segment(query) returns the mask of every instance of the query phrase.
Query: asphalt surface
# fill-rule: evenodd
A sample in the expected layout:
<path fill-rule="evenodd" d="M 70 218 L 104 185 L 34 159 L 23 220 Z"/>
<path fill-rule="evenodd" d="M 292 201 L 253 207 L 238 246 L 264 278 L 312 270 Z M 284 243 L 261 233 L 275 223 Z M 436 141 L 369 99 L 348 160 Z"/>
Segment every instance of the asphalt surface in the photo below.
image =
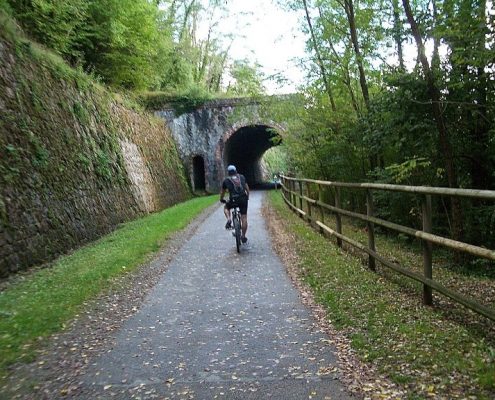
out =
<path fill-rule="evenodd" d="M 205 220 L 194 234 L 183 246 L 159 282 L 147 297 L 141 309 L 123 325 L 116 335 L 113 346 L 101 355 L 85 374 L 81 397 L 95 399 L 117 398 L 122 399 L 269 399 L 351 399 L 332 371 L 336 364 L 334 350 L 325 334 L 318 329 L 310 313 L 301 302 L 281 262 L 273 250 L 261 212 L 262 192 L 253 192 L 249 205 L 248 243 L 237 253 L 231 232 L 224 229 L 225 221 L 221 207 Z"/>

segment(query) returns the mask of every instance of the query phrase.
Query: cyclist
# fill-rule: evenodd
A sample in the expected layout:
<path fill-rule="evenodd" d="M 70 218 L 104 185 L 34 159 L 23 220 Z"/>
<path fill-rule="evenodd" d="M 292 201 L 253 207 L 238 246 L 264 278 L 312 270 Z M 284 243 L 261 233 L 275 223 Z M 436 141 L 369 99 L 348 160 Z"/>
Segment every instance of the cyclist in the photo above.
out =
<path fill-rule="evenodd" d="M 231 208 L 238 206 L 241 214 L 242 232 L 241 241 L 246 244 L 247 240 L 246 233 L 248 226 L 247 217 L 247 213 L 249 194 L 249 188 L 245 178 L 242 174 L 237 173 L 237 169 L 234 165 L 230 165 L 227 167 L 228 177 L 223 180 L 220 196 L 220 202 L 225 203 L 224 211 L 227 221 L 225 228 L 230 229 L 232 228 L 231 213 Z M 227 190 L 229 193 L 229 201 L 227 202 L 223 199 Z"/>

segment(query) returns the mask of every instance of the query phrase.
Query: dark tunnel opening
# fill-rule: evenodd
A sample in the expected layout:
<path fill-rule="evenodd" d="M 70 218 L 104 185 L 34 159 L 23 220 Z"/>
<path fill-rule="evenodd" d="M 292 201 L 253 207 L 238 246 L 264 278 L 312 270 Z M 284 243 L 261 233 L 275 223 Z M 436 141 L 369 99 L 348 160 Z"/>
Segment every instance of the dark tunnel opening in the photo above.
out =
<path fill-rule="evenodd" d="M 205 165 L 203 157 L 198 155 L 193 158 L 193 178 L 194 190 L 196 191 L 201 190 L 205 190 L 206 187 L 205 182 L 206 181 L 205 176 Z"/>
<path fill-rule="evenodd" d="M 271 127 L 264 125 L 251 125 L 239 129 L 229 138 L 225 144 L 224 153 L 223 157 L 225 166 L 232 164 L 236 166 L 238 172 L 244 175 L 249 185 L 254 187 L 263 183 L 263 172 L 261 166 L 261 160 L 264 153 L 269 149 L 277 144 L 273 140 L 280 136 Z"/>

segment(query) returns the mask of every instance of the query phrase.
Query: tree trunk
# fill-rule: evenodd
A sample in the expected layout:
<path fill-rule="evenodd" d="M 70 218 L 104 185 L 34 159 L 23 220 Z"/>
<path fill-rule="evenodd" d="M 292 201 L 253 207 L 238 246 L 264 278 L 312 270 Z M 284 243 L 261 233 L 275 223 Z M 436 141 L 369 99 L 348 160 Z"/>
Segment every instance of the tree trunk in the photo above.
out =
<path fill-rule="evenodd" d="M 475 143 L 479 143 L 480 153 L 472 167 L 473 184 L 476 189 L 492 189 L 490 171 L 493 171 L 493 164 L 488 156 L 487 152 L 489 145 L 489 136 L 490 126 L 487 105 L 487 84 L 486 65 L 484 63 L 477 66 L 476 100 L 478 107 L 475 111 L 473 127 L 475 131 L 473 135 Z M 477 13 L 479 21 L 485 21 L 486 28 L 486 0 L 479 1 Z M 477 44 L 479 53 L 486 52 L 486 39 L 484 29 L 481 29 L 479 40 Z"/>
<path fill-rule="evenodd" d="M 440 67 L 440 58 L 439 54 L 440 38 L 437 32 L 434 31 L 433 39 L 434 45 L 432 57 L 432 69 L 434 70 Z M 436 0 L 432 0 L 433 13 L 434 23 L 434 28 L 437 28 L 438 14 Z"/>
<path fill-rule="evenodd" d="M 336 50 L 332 40 L 329 36 L 327 40 L 329 46 L 337 62 L 341 69 L 343 75 L 342 80 L 344 84 L 347 88 L 349 92 L 351 99 L 351 104 L 357 115 L 359 116 L 360 114 L 359 106 L 355 96 L 354 91 L 351 84 L 352 81 L 350 76 L 349 67 L 349 62 L 347 61 L 345 62 Z M 325 19 L 323 14 L 320 6 L 318 6 L 319 15 L 321 20 Z"/>
<path fill-rule="evenodd" d="M 208 65 L 210 54 L 210 49 L 211 39 L 212 27 L 210 26 L 209 28 L 207 37 L 206 42 L 203 49 L 201 45 L 202 55 L 199 61 L 199 66 L 197 67 L 197 71 L 196 82 L 198 83 L 202 83 L 204 79 L 207 63 Z"/>
<path fill-rule="evenodd" d="M 368 86 L 363 63 L 363 59 L 360 48 L 358 38 L 354 11 L 353 0 L 344 0 L 344 7 L 348 21 L 351 40 L 354 50 L 359 73 L 359 81 L 365 105 L 368 112 L 370 111 L 369 97 Z M 378 153 L 370 153 L 369 156 L 370 170 L 374 170 L 378 165 Z"/>
<path fill-rule="evenodd" d="M 363 63 L 363 58 L 360 50 L 357 33 L 353 3 L 353 0 L 345 0 L 344 2 L 345 10 L 347 17 L 349 25 L 350 34 L 356 57 L 359 73 L 359 79 L 365 104 L 369 112 L 369 95 L 367 82 L 364 68 Z"/>
<path fill-rule="evenodd" d="M 351 98 L 351 102 L 352 106 L 355 111 L 357 116 L 360 116 L 360 111 L 359 106 L 352 87 L 352 82 L 349 69 L 349 61 L 344 62 L 335 49 L 332 41 L 330 38 L 327 40 L 334 56 L 337 60 L 340 67 L 343 75 L 342 80 L 344 84 L 347 88 L 349 92 Z"/>
<path fill-rule="evenodd" d="M 233 43 L 232 39 L 227 49 L 223 54 L 221 61 L 219 70 L 216 78 L 214 81 L 214 92 L 218 93 L 220 90 L 221 80 L 223 76 L 224 72 L 225 66 L 229 52 Z"/>
<path fill-rule="evenodd" d="M 438 132 L 440 145 L 444 160 L 449 188 L 455 188 L 458 186 L 456 170 L 454 165 L 453 152 L 449 136 L 442 113 L 440 99 L 440 92 L 435 83 L 432 71 L 425 54 L 425 50 L 420 31 L 412 12 L 410 5 L 409 0 L 402 0 L 405 12 L 414 38 L 418 48 L 418 55 L 425 77 L 431 102 L 432 102 L 432 109 Z M 452 197 L 451 205 L 452 219 L 452 234 L 454 239 L 459 240 L 462 236 L 462 219 L 460 202 L 458 198 Z"/>
<path fill-rule="evenodd" d="M 185 35 L 188 26 L 187 25 L 190 16 L 193 10 L 193 6 L 195 5 L 196 0 L 191 0 L 191 1 L 187 7 L 186 7 L 181 29 L 179 35 L 179 43 L 182 41 Z"/>
<path fill-rule="evenodd" d="M 401 71 L 405 71 L 402 42 L 402 28 L 400 19 L 400 15 L 399 4 L 398 0 L 392 0 L 393 13 L 394 21 L 394 39 L 396 43 L 399 63 L 399 67 Z"/>
<path fill-rule="evenodd" d="M 310 18 L 307 4 L 307 0 L 303 0 L 305 10 L 306 18 L 311 35 L 314 49 L 317 57 L 317 61 L 322 77 L 327 94 L 328 94 L 332 110 L 332 111 L 336 111 L 336 107 L 331 87 L 329 83 L 327 74 L 319 49 L 312 23 Z"/>
<path fill-rule="evenodd" d="M 361 114 L 352 86 L 352 82 L 350 76 L 350 74 L 348 68 L 348 64 L 345 66 L 343 66 L 344 76 L 343 81 L 348 90 L 351 97 L 351 102 L 352 106 L 355 111 L 358 118 Z"/>

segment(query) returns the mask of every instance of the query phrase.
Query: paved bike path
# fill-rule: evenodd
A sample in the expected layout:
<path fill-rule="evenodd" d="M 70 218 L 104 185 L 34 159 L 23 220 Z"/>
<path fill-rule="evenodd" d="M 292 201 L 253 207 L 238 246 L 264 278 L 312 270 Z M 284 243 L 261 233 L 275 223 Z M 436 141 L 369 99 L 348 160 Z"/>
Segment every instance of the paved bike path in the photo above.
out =
<path fill-rule="evenodd" d="M 115 336 L 114 346 L 99 357 L 86 374 L 82 389 L 83 398 L 202 399 L 349 399 L 342 386 L 329 371 L 337 364 L 326 335 L 317 329 L 309 312 L 302 304 L 271 244 L 261 213 L 262 192 L 253 192 L 250 200 L 248 242 L 237 255 L 235 242 L 230 232 L 224 229 L 225 221 L 220 207 L 200 225 L 195 235 L 185 243 L 139 311 L 129 319 Z"/>

